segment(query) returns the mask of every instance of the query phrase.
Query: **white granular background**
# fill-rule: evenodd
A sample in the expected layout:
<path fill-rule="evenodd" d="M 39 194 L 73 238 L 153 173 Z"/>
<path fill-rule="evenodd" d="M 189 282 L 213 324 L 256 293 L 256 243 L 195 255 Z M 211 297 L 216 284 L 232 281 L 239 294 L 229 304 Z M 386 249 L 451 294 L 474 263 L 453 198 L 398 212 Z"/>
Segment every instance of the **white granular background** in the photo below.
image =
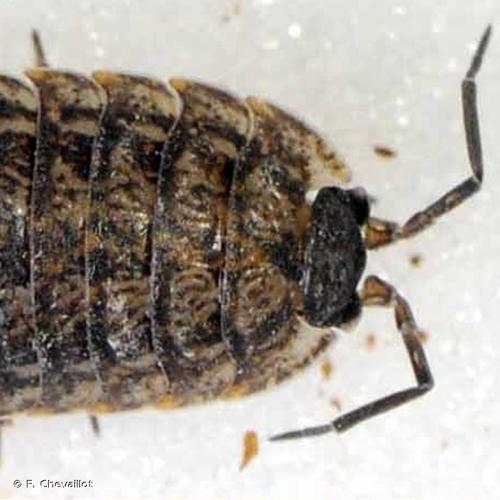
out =
<path fill-rule="evenodd" d="M 336 397 L 344 411 L 414 383 L 410 367 L 390 310 L 368 310 L 355 331 L 341 336 L 327 354 L 334 368 L 330 381 L 322 379 L 319 362 L 278 388 L 241 400 L 165 412 L 147 410 L 101 417 L 102 438 L 93 437 L 86 415 L 19 418 L 3 434 L 0 498 L 179 499 L 500 499 L 500 76 L 500 29 L 498 25 L 479 77 L 479 103 L 486 170 L 483 191 L 415 239 L 369 254 L 367 270 L 391 281 L 411 303 L 420 326 L 430 335 L 425 347 L 437 387 L 425 397 L 343 434 L 278 444 L 265 442 L 266 436 L 305 425 L 325 423 L 340 413 L 330 401 Z M 354 174 L 354 184 L 365 186 L 377 200 L 372 213 L 401 222 L 469 174 L 460 105 L 460 82 L 477 41 L 487 23 L 499 21 L 499 0 L 398 0 L 205 0 L 112 1 L 4 0 L 0 2 L 0 71 L 16 76 L 33 63 L 28 32 L 35 27 L 41 31 L 51 65 L 86 72 L 96 69 L 126 70 L 162 78 L 177 75 L 203 80 L 243 95 L 260 95 L 290 110 L 317 129 L 346 159 Z M 240 473 L 243 433 L 252 428 L 260 437 L 260 454 Z M 41 480 L 93 480 L 93 488 L 42 488 Z M 384 160 L 373 153 L 374 144 L 390 146 L 398 157 Z M 421 267 L 413 267 L 408 259 L 415 254 L 422 254 Z M 18 490 L 12 486 L 16 478 L 24 483 Z M 26 487 L 26 479 L 32 479 L 36 487 Z"/>

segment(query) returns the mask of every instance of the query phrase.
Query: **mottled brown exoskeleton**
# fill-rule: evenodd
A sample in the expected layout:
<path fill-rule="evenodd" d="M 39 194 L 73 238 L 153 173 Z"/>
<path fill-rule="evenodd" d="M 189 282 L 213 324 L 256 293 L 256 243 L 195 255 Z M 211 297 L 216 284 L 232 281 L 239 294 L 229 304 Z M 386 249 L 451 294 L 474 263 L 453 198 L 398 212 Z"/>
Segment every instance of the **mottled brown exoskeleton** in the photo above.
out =
<path fill-rule="evenodd" d="M 425 393 L 434 385 L 410 308 L 391 285 L 371 275 L 357 291 L 365 267 L 366 250 L 412 236 L 480 189 L 483 173 L 474 81 L 491 31 L 486 29 L 462 86 L 465 126 L 472 176 L 401 226 L 371 217 L 366 191 L 341 187 L 350 180 L 347 168 L 315 133 L 280 109 L 254 97 L 242 101 L 222 91 L 191 81 L 174 79 L 167 85 L 147 78 L 99 71 L 90 78 L 48 68 L 35 35 L 38 66 L 26 72 L 36 92 L 13 78 L 0 78 L 0 416 L 20 412 L 83 410 L 91 412 L 122 410 L 152 404 L 162 408 L 251 393 L 288 377 L 316 357 L 332 341 L 331 329 L 354 321 L 364 305 L 392 306 L 417 380 L 416 386 L 383 398 L 337 418 L 328 425 L 274 436 L 279 439 L 343 430 Z M 312 203 L 305 195 L 319 189 Z"/>

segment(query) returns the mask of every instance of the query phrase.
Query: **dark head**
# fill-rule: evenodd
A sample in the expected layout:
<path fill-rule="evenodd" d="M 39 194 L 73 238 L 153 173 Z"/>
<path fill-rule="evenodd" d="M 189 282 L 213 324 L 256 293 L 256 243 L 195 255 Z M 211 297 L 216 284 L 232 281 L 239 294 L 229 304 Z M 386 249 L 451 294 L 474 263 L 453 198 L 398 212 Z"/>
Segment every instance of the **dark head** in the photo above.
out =
<path fill-rule="evenodd" d="M 369 216 L 369 207 L 366 194 L 362 189 L 345 190 L 335 187 L 325 187 L 320 190 L 312 206 L 311 222 L 307 233 L 302 284 L 304 300 L 304 317 L 309 324 L 320 327 L 335 326 L 350 322 L 358 316 L 361 310 L 360 301 L 356 288 L 365 266 L 366 254 L 360 227 Z"/>

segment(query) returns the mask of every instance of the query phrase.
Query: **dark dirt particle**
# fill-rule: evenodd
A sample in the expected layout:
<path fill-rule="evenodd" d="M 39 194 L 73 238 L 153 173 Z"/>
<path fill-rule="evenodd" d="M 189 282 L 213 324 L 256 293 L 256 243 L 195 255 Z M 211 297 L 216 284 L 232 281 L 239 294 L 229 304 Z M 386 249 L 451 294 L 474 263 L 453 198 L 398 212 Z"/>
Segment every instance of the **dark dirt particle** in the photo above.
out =
<path fill-rule="evenodd" d="M 376 155 L 383 158 L 393 158 L 397 156 L 397 153 L 392 149 L 386 146 L 380 145 L 376 145 L 372 148 Z"/>
<path fill-rule="evenodd" d="M 423 261 L 423 255 L 419 253 L 413 253 L 409 258 L 410 265 L 415 268 L 417 268 L 421 266 Z"/>

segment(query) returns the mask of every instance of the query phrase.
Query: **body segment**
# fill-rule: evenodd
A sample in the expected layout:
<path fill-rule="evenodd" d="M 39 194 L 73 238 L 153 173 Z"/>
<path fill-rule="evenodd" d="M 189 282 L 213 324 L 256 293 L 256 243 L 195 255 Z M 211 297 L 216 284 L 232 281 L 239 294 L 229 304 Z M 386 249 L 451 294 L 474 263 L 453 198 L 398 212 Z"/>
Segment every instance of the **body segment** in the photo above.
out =
<path fill-rule="evenodd" d="M 32 407 L 40 398 L 40 370 L 37 356 L 33 342 L 34 334 L 31 294 L 29 238 L 30 230 L 30 213 L 29 209 L 33 170 L 35 144 L 36 112 L 36 101 L 31 91 L 17 80 L 1 77 L 0 84 L 0 262 L 0 413 L 6 414 Z"/>
<path fill-rule="evenodd" d="M 150 318 L 151 300 L 149 285 L 151 250 L 151 233 L 158 173 L 163 145 L 176 119 L 176 101 L 162 84 L 143 78 L 97 72 L 94 77 L 106 90 L 106 107 L 101 120 L 99 135 L 96 139 L 91 168 L 90 208 L 86 244 L 88 299 L 88 324 L 89 348 L 103 386 L 102 400 L 113 407 L 134 407 L 157 400 L 167 391 L 168 383 L 152 347 Z"/>
<path fill-rule="evenodd" d="M 31 194 L 31 225 L 30 244 L 35 333 L 34 341 L 40 365 L 42 394 L 39 405 L 60 410 L 86 406 L 96 401 L 100 394 L 100 385 L 92 366 L 88 349 L 86 326 L 85 293 L 85 232 L 89 206 L 89 173 L 94 139 L 97 135 L 103 103 L 102 92 L 93 82 L 79 75 L 44 69 L 30 71 L 29 76 L 36 86 L 38 94 L 37 142 Z"/>
<path fill-rule="evenodd" d="M 173 79 L 172 84 L 179 94 L 183 107 L 174 135 L 169 142 L 161 165 L 155 224 L 153 232 L 153 258 L 152 283 L 154 298 L 153 324 L 154 328 L 154 345 L 172 385 L 171 394 L 184 400 L 213 397 L 233 384 L 236 372 L 236 361 L 229 355 L 221 333 L 220 276 L 225 264 L 227 204 L 233 172 L 241 149 L 245 143 L 249 124 L 247 110 L 238 100 L 225 93 L 197 83 Z"/>

